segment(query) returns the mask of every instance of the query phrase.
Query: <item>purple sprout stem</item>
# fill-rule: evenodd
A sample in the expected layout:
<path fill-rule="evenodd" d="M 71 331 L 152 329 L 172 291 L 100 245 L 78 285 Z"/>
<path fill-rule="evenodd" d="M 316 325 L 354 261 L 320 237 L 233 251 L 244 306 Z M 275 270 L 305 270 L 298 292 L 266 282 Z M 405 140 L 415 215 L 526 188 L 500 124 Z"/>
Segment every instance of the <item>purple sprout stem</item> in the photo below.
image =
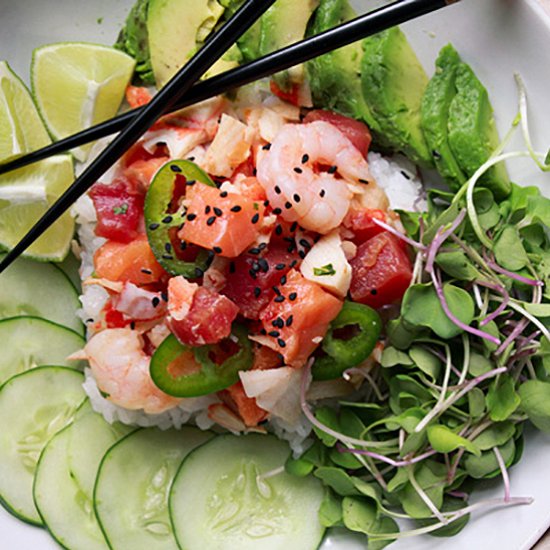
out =
<path fill-rule="evenodd" d="M 480 280 L 475 282 L 479 285 L 483 286 L 492 290 L 501 295 L 503 299 L 500 305 L 492 313 L 487 316 L 480 322 L 480 326 L 484 326 L 493 320 L 501 314 L 505 310 L 508 305 L 510 298 L 509 294 L 505 287 L 501 285 L 497 285 L 492 283 Z"/>
<path fill-rule="evenodd" d="M 407 243 L 411 246 L 420 250 L 426 250 L 426 246 L 421 243 L 410 238 L 403 234 L 399 231 L 388 224 L 382 221 L 375 218 L 371 218 L 373 222 L 380 227 L 391 233 L 395 236 Z"/>
<path fill-rule="evenodd" d="M 337 444 L 337 450 L 341 453 L 348 453 L 356 455 L 369 456 L 369 457 L 386 463 L 396 468 L 408 466 L 422 461 L 438 453 L 437 451 L 431 450 L 410 459 L 402 460 L 395 460 L 375 452 L 369 451 L 363 449 L 345 448 L 341 444 Z"/>
<path fill-rule="evenodd" d="M 435 259 L 438 251 L 442 245 L 449 237 L 458 228 L 465 218 L 466 210 L 462 209 L 451 225 L 447 230 L 440 232 L 441 228 L 437 232 L 436 236 L 430 245 L 428 249 L 425 269 L 427 273 L 432 273 Z"/>
<path fill-rule="evenodd" d="M 447 493 L 447 494 L 452 497 L 457 498 L 464 500 L 467 500 L 469 497 L 470 496 L 466 493 L 461 491 L 451 491 Z"/>
<path fill-rule="evenodd" d="M 487 258 L 486 261 L 487 265 L 496 272 L 507 276 L 518 281 L 528 285 L 535 286 L 543 286 L 544 283 L 542 281 L 522 276 L 514 272 L 505 269 L 492 260 Z"/>
<path fill-rule="evenodd" d="M 463 330 L 471 334 L 490 341 L 496 345 L 500 345 L 500 340 L 492 335 L 464 323 L 454 315 L 454 313 L 450 310 L 445 297 L 443 287 L 436 274 L 432 269 L 431 277 L 438 297 L 445 313 L 452 322 Z"/>
<path fill-rule="evenodd" d="M 530 321 L 524 318 L 519 321 L 515 327 L 497 349 L 495 353 L 498 355 L 502 354 L 508 347 L 523 331 L 527 327 Z"/>

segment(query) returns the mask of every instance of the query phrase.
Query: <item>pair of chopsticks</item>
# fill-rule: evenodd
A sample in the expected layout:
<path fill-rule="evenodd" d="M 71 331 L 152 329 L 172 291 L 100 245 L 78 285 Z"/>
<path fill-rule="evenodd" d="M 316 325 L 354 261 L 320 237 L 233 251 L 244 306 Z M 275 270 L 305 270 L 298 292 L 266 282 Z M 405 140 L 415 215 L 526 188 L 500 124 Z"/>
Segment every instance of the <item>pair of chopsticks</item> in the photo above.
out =
<path fill-rule="evenodd" d="M 122 131 L 96 158 L 4 258 L 0 265 L 0 273 L 31 245 L 81 196 L 147 131 L 160 116 L 286 69 L 359 40 L 459 1 L 455 0 L 400 0 L 317 35 L 301 41 L 254 61 L 199 83 L 195 84 L 200 78 L 276 0 L 247 0 L 228 22 L 222 26 L 170 81 L 162 88 L 148 105 L 131 111 L 38 150 L 0 165 L 0 174 L 18 168 L 116 132 Z"/>

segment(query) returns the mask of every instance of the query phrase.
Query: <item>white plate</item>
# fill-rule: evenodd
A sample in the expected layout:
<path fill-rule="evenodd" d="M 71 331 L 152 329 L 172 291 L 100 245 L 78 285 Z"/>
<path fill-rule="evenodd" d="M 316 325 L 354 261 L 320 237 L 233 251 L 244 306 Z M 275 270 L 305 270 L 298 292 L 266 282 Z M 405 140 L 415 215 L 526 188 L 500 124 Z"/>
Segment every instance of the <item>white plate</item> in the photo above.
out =
<path fill-rule="evenodd" d="M 513 76 L 516 71 L 522 75 L 528 89 L 532 131 L 536 148 L 545 152 L 550 145 L 549 101 L 550 97 L 550 22 L 534 0 L 463 0 L 463 2 L 403 26 L 426 69 L 431 73 L 438 49 L 448 42 L 452 42 L 465 60 L 470 63 L 489 91 L 497 116 L 498 127 L 503 136 L 516 112 L 517 96 Z M 550 437 L 529 431 L 522 461 L 511 470 L 512 493 L 516 496 L 533 496 L 533 505 L 498 510 L 474 517 L 462 533 L 451 539 L 423 537 L 397 543 L 389 548 L 413 550 L 468 550 L 473 549 L 528 550 L 550 525 Z M 27 81 L 32 48 L 50 42 L 73 40 L 91 41 L 112 44 L 133 0 L 40 0 L 15 2 L 0 0 L 0 58 L 8 61 L 14 70 Z M 28 526 L 0 510 L 0 547 L 9 550 L 45 550 L 58 548 L 45 531 Z M 539 185 L 550 195 L 550 176 L 541 174 L 527 160 L 508 165 L 513 179 L 519 183 Z M 335 535 L 326 541 L 323 550 L 352 550 L 365 548 L 364 539 Z M 476 493 L 475 499 L 502 496 L 502 488 L 497 482 Z M 356 7 L 366 9 L 385 2 L 355 0 Z M 519 135 L 516 144 L 521 145 Z"/>

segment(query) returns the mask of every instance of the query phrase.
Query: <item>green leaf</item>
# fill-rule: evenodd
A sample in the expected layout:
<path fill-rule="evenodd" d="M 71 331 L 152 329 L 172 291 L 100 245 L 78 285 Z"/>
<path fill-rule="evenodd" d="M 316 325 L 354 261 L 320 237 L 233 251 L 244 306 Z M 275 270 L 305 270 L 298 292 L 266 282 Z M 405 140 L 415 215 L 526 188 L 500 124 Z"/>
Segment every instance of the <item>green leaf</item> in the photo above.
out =
<path fill-rule="evenodd" d="M 550 227 L 550 199 L 542 196 L 535 197 L 529 197 L 525 217 L 526 222 L 533 222 L 542 224 L 542 226 L 547 228 Z"/>
<path fill-rule="evenodd" d="M 428 244 L 432 242 L 441 226 L 445 226 L 452 223 L 457 217 L 459 213 L 459 206 L 457 202 L 453 202 L 449 207 L 436 217 L 434 221 L 429 226 L 424 233 L 422 241 L 424 244 Z"/>
<path fill-rule="evenodd" d="M 360 532 L 368 535 L 372 530 L 373 525 L 376 523 L 378 516 L 378 511 L 376 506 L 371 500 L 367 499 L 349 497 L 345 497 L 342 502 L 342 513 L 344 525 L 349 529 L 356 532 Z"/>
<path fill-rule="evenodd" d="M 378 506 L 380 505 L 381 495 L 380 491 L 379 486 L 372 483 L 368 483 L 361 479 L 357 477 L 353 477 L 352 480 L 355 486 L 360 493 L 364 496 L 372 499 Z"/>
<path fill-rule="evenodd" d="M 342 469 L 335 467 L 319 467 L 314 473 L 315 476 L 322 480 L 325 485 L 333 489 L 338 494 L 342 496 L 358 496 L 361 494 L 356 488 L 352 478 Z"/>
<path fill-rule="evenodd" d="M 512 211 L 522 210 L 526 209 L 529 201 L 530 197 L 540 197 L 540 191 L 538 187 L 534 186 L 521 186 L 516 184 L 512 184 L 512 191 L 510 197 L 508 198 Z"/>
<path fill-rule="evenodd" d="M 406 437 L 405 441 L 401 449 L 400 455 L 405 456 L 411 453 L 415 453 L 424 448 L 427 442 L 427 438 L 426 431 L 422 430 L 421 432 L 416 432 L 412 433 Z"/>
<path fill-rule="evenodd" d="M 410 357 L 418 368 L 426 374 L 434 381 L 438 378 L 441 368 L 441 360 L 427 349 L 421 346 L 412 346 L 409 352 Z"/>
<path fill-rule="evenodd" d="M 400 350 L 407 350 L 410 346 L 417 338 L 422 329 L 412 326 L 404 321 L 402 317 L 391 320 L 386 324 L 386 331 L 391 345 Z"/>
<path fill-rule="evenodd" d="M 519 235 L 517 228 L 512 226 L 506 226 L 497 238 L 493 247 L 497 263 L 506 269 L 513 271 L 517 271 L 523 268 L 528 262 L 528 258 Z"/>
<path fill-rule="evenodd" d="M 521 401 L 519 396 L 515 390 L 515 383 L 511 376 L 507 374 L 503 374 L 496 380 L 491 383 L 486 399 L 487 407 L 491 420 L 498 422 L 506 420 L 519 406 Z"/>
<path fill-rule="evenodd" d="M 480 376 L 490 371 L 494 368 L 491 360 L 484 356 L 476 352 L 472 352 L 470 356 L 470 360 L 468 368 L 469 373 L 474 377 Z"/>
<path fill-rule="evenodd" d="M 534 316 L 538 318 L 546 318 L 550 317 L 550 303 L 544 303 L 536 304 L 528 302 L 523 302 L 522 305 L 527 311 L 529 313 Z"/>
<path fill-rule="evenodd" d="M 446 475 L 446 470 L 445 466 L 441 464 L 437 464 L 432 461 L 420 464 L 415 473 L 415 479 L 419 485 L 438 509 L 442 506 Z M 410 482 L 399 494 L 404 511 L 413 518 L 426 518 L 433 514 L 414 488 Z M 432 464 L 432 469 L 427 465 Z"/>
<path fill-rule="evenodd" d="M 365 430 L 365 426 L 361 419 L 352 411 L 348 409 L 343 409 L 340 414 L 339 421 L 341 427 L 341 431 L 348 436 L 353 438 L 360 439 L 363 437 Z"/>
<path fill-rule="evenodd" d="M 541 342 L 541 345 L 536 355 L 541 358 L 543 367 L 547 375 L 550 375 L 550 340 L 543 338 Z"/>
<path fill-rule="evenodd" d="M 391 493 L 401 489 L 403 487 L 409 482 L 409 480 L 406 469 L 402 467 L 397 469 L 395 476 L 387 483 L 387 490 Z"/>
<path fill-rule="evenodd" d="M 424 213 L 400 210 L 396 210 L 405 229 L 407 235 L 412 238 L 417 238 L 419 233 L 420 225 L 420 219 L 424 217 Z"/>
<path fill-rule="evenodd" d="M 318 421 L 335 431 L 339 432 L 341 431 L 337 413 L 333 408 L 327 407 L 320 407 L 315 412 L 315 416 Z M 313 429 L 318 438 L 328 447 L 333 447 L 336 443 L 337 439 L 314 426 Z"/>
<path fill-rule="evenodd" d="M 388 368 L 389 367 L 393 367 L 399 365 L 409 366 L 413 364 L 412 360 L 407 353 L 405 353 L 392 346 L 388 346 L 383 350 L 380 363 L 382 367 Z"/>
<path fill-rule="evenodd" d="M 529 380 L 520 385 L 518 391 L 521 401 L 521 406 L 533 424 L 542 431 L 550 432 L 550 383 L 537 380 Z"/>
<path fill-rule="evenodd" d="M 443 252 L 436 255 L 436 262 L 443 271 L 448 275 L 456 279 L 467 281 L 471 281 L 475 279 L 479 276 L 479 272 L 462 249 L 450 252 Z"/>
<path fill-rule="evenodd" d="M 515 435 L 515 425 L 511 422 L 501 422 L 494 424 L 485 430 L 472 441 L 481 451 L 485 451 L 495 447 L 499 447 L 503 445 Z"/>
<path fill-rule="evenodd" d="M 468 407 L 470 416 L 474 419 L 478 419 L 484 414 L 485 410 L 485 395 L 483 391 L 479 388 L 473 388 L 467 393 L 468 401 Z"/>
<path fill-rule="evenodd" d="M 500 470 L 496 456 L 492 449 L 484 452 L 479 457 L 472 455 L 467 455 L 464 462 L 464 466 L 468 474 L 475 479 L 490 478 L 500 475 Z M 498 447 L 507 468 L 514 459 L 515 453 L 515 444 L 513 439 L 509 439 L 503 446 Z"/>
<path fill-rule="evenodd" d="M 449 453 L 459 448 L 463 448 L 467 451 L 478 456 L 482 453 L 472 442 L 456 434 L 446 426 L 442 425 L 432 425 L 427 428 L 428 441 L 434 450 L 443 453 Z"/>
<path fill-rule="evenodd" d="M 314 468 L 314 464 L 308 461 L 303 458 L 294 459 L 291 454 L 287 460 L 285 464 L 285 471 L 291 475 L 299 477 L 306 477 L 312 472 Z"/>
<path fill-rule="evenodd" d="M 395 521 L 391 517 L 385 516 L 380 516 L 377 522 L 372 526 L 372 530 L 368 540 L 368 550 L 381 550 L 392 543 L 396 539 L 377 539 L 375 535 L 398 534 L 399 532 L 399 527 Z"/>
<path fill-rule="evenodd" d="M 351 453 L 344 453 L 340 452 L 335 448 L 331 448 L 329 452 L 329 456 L 331 461 L 336 465 L 347 470 L 355 470 L 359 469 L 363 467 L 362 463 Z"/>
<path fill-rule="evenodd" d="M 342 500 L 329 490 L 326 491 L 319 510 L 319 520 L 322 526 L 328 528 L 342 525 L 343 516 L 342 515 Z"/>
<path fill-rule="evenodd" d="M 432 284 L 417 284 L 408 288 L 404 296 L 401 309 L 402 316 L 409 323 L 415 326 L 423 326 L 429 328 L 442 339 L 449 339 L 461 333 L 462 329 L 453 323 L 447 316 Z M 468 325 L 473 321 L 475 309 L 473 300 L 469 293 L 462 289 L 447 282 L 444 286 L 444 295 L 449 308 L 459 320 Z"/>

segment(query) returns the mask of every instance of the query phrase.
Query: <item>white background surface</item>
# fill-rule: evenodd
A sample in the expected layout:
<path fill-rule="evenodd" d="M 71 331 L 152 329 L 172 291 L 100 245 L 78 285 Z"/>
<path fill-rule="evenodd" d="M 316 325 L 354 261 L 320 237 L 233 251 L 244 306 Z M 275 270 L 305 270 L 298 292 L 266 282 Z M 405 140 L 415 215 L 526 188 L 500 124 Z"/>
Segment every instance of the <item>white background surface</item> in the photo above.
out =
<path fill-rule="evenodd" d="M 516 93 L 513 77 L 515 71 L 520 72 L 528 87 L 531 121 L 536 147 L 545 152 L 550 145 L 550 28 L 535 0 L 464 0 L 458 4 L 404 26 L 421 60 L 430 75 L 433 71 L 433 63 L 439 48 L 451 41 L 465 60 L 471 64 L 479 77 L 488 87 L 495 110 L 501 135 L 506 131 L 516 112 Z M 8 61 L 16 72 L 27 82 L 32 49 L 45 43 L 66 40 L 80 40 L 111 44 L 133 0 L 0 0 L 0 58 Z M 460 535 L 451 539 L 420 538 L 392 545 L 395 550 L 478 550 L 520 550 L 530 548 L 550 524 L 550 437 L 529 431 L 522 461 L 510 471 L 513 496 L 532 496 L 535 500 L 532 505 L 491 512 L 474 518 Z M 0 509 L 0 550 L 49 550 L 57 547 L 44 531 L 25 525 Z M 538 183 L 550 195 L 550 175 L 542 176 L 527 162 L 521 161 L 508 166 L 515 181 L 526 184 Z M 365 548 L 364 539 L 335 536 L 326 542 L 322 549 L 349 550 Z M 503 488 L 493 483 L 475 498 L 500 496 Z M 353 4 L 364 9 L 382 3 L 367 0 L 356 0 Z"/>

